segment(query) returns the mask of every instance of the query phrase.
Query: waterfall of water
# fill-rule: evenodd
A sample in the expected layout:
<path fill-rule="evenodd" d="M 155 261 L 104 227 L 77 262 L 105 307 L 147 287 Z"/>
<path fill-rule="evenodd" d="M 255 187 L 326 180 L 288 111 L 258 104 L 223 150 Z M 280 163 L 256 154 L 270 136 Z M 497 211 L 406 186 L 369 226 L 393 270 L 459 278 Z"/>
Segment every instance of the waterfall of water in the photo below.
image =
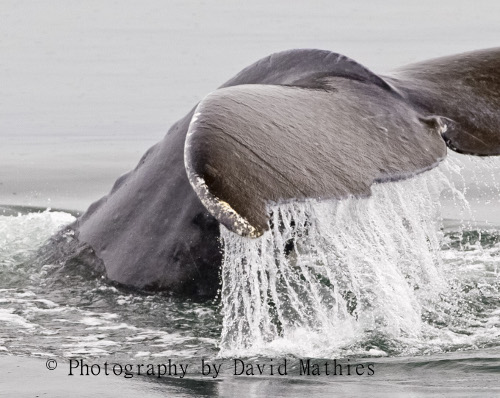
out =
<path fill-rule="evenodd" d="M 440 195 L 444 189 L 451 194 L 461 212 L 460 219 L 466 219 L 470 210 L 461 189 L 456 188 L 449 174 L 460 175 L 460 168 L 452 161 L 410 180 L 376 185 L 370 198 L 351 198 L 340 201 L 308 201 L 273 205 L 268 208 L 271 215 L 270 229 L 259 239 L 243 238 L 221 227 L 225 255 L 222 272 L 222 292 L 223 328 L 221 340 L 221 355 L 242 355 L 279 352 L 321 357 L 337 355 L 347 347 L 360 346 L 361 342 L 419 340 L 423 330 L 423 313 L 432 309 L 449 288 L 447 277 L 442 271 L 442 225 Z M 363 350 L 376 354 L 383 343 L 371 345 L 366 343 Z"/>

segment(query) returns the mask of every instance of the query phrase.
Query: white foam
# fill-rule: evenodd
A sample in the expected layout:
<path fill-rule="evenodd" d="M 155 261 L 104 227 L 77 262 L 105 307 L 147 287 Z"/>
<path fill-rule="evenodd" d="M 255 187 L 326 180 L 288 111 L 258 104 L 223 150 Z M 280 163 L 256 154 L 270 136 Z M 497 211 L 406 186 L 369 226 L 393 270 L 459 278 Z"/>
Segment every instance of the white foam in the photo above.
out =
<path fill-rule="evenodd" d="M 74 221 L 75 217 L 68 213 L 62 212 L 53 212 L 49 210 L 39 213 L 30 213 L 26 215 L 8 216 L 0 216 L 0 262 L 4 267 L 12 262 L 12 257 L 19 261 L 19 253 L 27 257 L 31 252 L 42 244 L 53 234 L 65 225 Z"/>
<path fill-rule="evenodd" d="M 17 326 L 24 328 L 29 329 L 33 328 L 37 326 L 29 322 L 23 318 L 23 317 L 13 313 L 11 309 L 1 309 L 0 307 L 0 322 Z"/>

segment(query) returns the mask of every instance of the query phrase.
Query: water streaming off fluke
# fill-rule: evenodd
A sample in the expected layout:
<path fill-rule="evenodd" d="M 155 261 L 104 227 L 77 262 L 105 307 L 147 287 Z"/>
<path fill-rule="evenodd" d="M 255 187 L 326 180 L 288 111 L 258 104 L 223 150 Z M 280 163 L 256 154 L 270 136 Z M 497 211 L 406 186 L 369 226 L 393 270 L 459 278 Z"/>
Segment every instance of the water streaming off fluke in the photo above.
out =
<path fill-rule="evenodd" d="M 468 205 L 461 191 L 456 189 L 451 176 L 460 172 L 460 168 L 451 160 L 437 169 L 406 181 L 374 186 L 372 197 L 364 199 L 351 198 L 343 201 L 312 201 L 274 205 L 269 208 L 272 217 L 271 228 L 259 239 L 243 238 L 223 228 L 221 232 L 225 250 L 222 279 L 223 330 L 221 340 L 221 355 L 285 353 L 315 357 L 334 357 L 340 355 L 377 355 L 424 352 L 428 350 L 445 350 L 454 345 L 478 343 L 471 324 L 481 322 L 473 309 L 465 310 L 462 301 L 468 301 L 473 287 L 462 293 L 469 280 L 460 273 L 467 274 L 466 265 L 448 274 L 448 264 L 455 264 L 463 255 L 463 230 L 452 236 L 445 233 L 441 216 L 440 196 L 442 191 L 451 192 L 462 219 L 468 218 Z M 473 256 L 493 257 L 499 255 L 497 242 L 488 248 L 478 247 Z M 496 269 L 487 284 L 494 292 L 499 287 Z M 456 245 L 453 250 L 443 250 L 451 243 Z M 476 277 L 488 270 L 477 270 Z"/>

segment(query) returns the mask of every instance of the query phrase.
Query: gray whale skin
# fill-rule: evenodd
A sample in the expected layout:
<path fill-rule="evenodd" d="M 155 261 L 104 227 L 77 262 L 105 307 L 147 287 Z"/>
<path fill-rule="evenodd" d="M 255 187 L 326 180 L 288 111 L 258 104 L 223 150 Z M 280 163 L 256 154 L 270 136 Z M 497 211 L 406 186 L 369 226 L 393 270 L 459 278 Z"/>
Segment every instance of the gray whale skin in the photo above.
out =
<path fill-rule="evenodd" d="M 311 198 L 326 199 L 369 196 L 374 183 L 408 178 L 436 166 L 446 155 L 447 147 L 462 153 L 483 156 L 500 155 L 500 47 L 440 58 L 403 67 L 383 76 L 377 75 L 345 56 L 322 50 L 293 50 L 276 53 L 253 64 L 206 97 L 182 119 L 172 126 L 162 141 L 148 150 L 135 169 L 119 178 L 108 195 L 94 203 L 69 229 L 74 237 L 70 244 L 65 230 L 51 241 L 60 261 L 80 255 L 88 267 L 101 270 L 111 282 L 144 290 L 163 291 L 191 297 L 213 297 L 218 289 L 222 252 L 219 236 L 220 224 L 244 237 L 257 238 L 269 227 L 266 204 Z"/>

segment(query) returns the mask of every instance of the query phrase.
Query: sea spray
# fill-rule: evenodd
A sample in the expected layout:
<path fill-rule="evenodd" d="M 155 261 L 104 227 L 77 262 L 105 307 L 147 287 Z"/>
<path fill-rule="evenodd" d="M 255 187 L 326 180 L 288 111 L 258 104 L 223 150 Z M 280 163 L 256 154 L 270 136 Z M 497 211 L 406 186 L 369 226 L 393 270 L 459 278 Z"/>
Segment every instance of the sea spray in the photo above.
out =
<path fill-rule="evenodd" d="M 318 225 L 315 219 L 324 220 L 321 208 L 331 211 L 326 204 L 312 203 L 312 217 L 298 225 L 310 235 L 287 238 L 298 219 L 292 212 L 273 212 L 274 239 L 281 239 L 278 261 L 272 256 L 269 264 L 260 259 L 257 265 L 265 270 L 263 282 L 275 288 L 275 301 L 253 301 L 253 292 L 243 305 L 237 289 L 248 288 L 249 283 L 226 284 L 221 295 L 224 323 L 218 307 L 211 302 L 196 302 L 157 294 L 144 295 L 121 289 L 84 271 L 66 267 L 54 274 L 62 265 L 29 260 L 45 240 L 64 224 L 74 221 L 73 215 L 58 212 L 30 213 L 0 218 L 0 351 L 9 355 L 105 358 L 118 362 L 156 362 L 173 356 L 199 363 L 199 359 L 237 355 L 245 360 L 257 352 L 269 359 L 295 354 L 301 357 L 331 359 L 361 355 L 423 355 L 446 352 L 456 352 L 450 358 L 494 352 L 500 344 L 500 223 L 469 225 L 470 214 L 478 203 L 484 207 L 485 221 L 498 214 L 499 186 L 491 179 L 500 171 L 499 160 L 475 159 L 470 165 L 448 160 L 439 169 L 394 185 L 411 183 L 413 190 L 399 190 L 405 197 L 394 200 L 379 196 L 384 203 L 372 203 L 386 211 L 398 205 L 410 206 L 429 190 L 447 194 L 452 202 L 449 208 L 432 201 L 423 201 L 411 215 L 421 217 L 431 230 L 421 230 L 441 241 L 439 252 L 429 252 L 438 259 L 435 269 L 440 278 L 432 279 L 433 286 L 409 284 L 408 280 L 418 280 L 422 253 L 417 253 L 412 267 L 410 255 L 406 257 L 409 272 L 417 273 L 404 280 L 408 287 L 395 286 L 402 291 L 410 291 L 409 305 L 401 303 L 398 295 L 391 305 L 416 311 L 409 315 L 383 309 L 392 295 L 366 283 L 371 271 L 369 261 L 385 271 L 370 255 L 382 249 L 377 242 L 355 234 L 350 228 L 362 231 L 353 215 L 357 213 L 362 220 L 372 220 L 360 213 L 361 204 L 338 202 L 334 209 L 339 218 L 333 225 L 341 225 L 342 216 L 347 229 L 342 234 L 329 226 L 328 222 Z M 330 241 L 339 249 L 338 258 L 350 253 L 351 265 L 327 270 L 339 288 L 330 292 L 327 279 L 313 269 L 317 296 L 310 295 L 311 288 L 301 279 L 289 282 L 298 292 L 305 291 L 307 300 L 285 294 L 290 290 L 280 275 L 285 272 L 283 256 L 294 267 L 297 252 L 303 260 L 313 233 L 321 235 L 310 256 L 333 258 L 328 248 Z M 367 275 L 358 283 L 347 266 L 357 270 L 356 258 L 366 258 Z M 389 230 L 397 227 L 406 234 L 412 220 L 402 217 L 399 224 L 393 222 Z M 400 319 L 400 325 L 408 326 L 408 319 L 417 319 L 414 326 L 401 333 L 391 321 Z M 438 212 L 450 214 L 443 221 L 444 229 L 439 229 L 441 221 L 425 211 Z M 237 252 L 232 251 L 236 264 L 247 272 Z M 258 278 L 254 286 L 272 297 L 270 288 L 264 290 Z M 233 241 L 243 246 L 245 254 L 254 250 L 243 241 Z M 463 199 L 463 174 L 467 187 L 466 196 L 471 206 Z M 268 283 L 269 268 L 275 270 L 274 282 Z M 261 304 L 261 317 L 249 310 Z M 249 240 L 256 250 L 266 243 Z M 414 245 L 413 239 L 399 239 L 410 247 Z M 425 177 L 430 179 L 420 186 L 412 184 Z M 279 228 L 274 228 L 283 217 L 289 221 Z M 351 250 L 348 238 L 356 244 L 357 251 Z M 321 300 L 333 299 L 314 306 L 317 297 Z M 252 325 L 256 331 L 251 335 L 247 325 Z M 365 292 L 374 298 L 362 300 Z M 484 369 L 496 370 L 488 363 Z M 77 257 L 75 261 L 84 262 L 85 258 Z M 381 222 L 373 217 L 372 224 Z M 325 324 L 326 334 L 320 329 Z"/>
<path fill-rule="evenodd" d="M 358 346 L 364 341 L 419 341 L 424 328 L 423 318 L 447 292 L 449 285 L 442 271 L 441 244 L 443 235 L 439 196 L 443 190 L 450 192 L 461 213 L 460 218 L 465 220 L 470 211 L 462 191 L 455 186 L 450 175 L 460 175 L 460 167 L 451 161 L 439 168 L 405 181 L 375 185 L 370 198 L 350 198 L 339 201 L 309 201 L 270 205 L 270 229 L 259 239 L 243 238 L 221 227 L 224 250 L 222 303 L 223 325 L 221 340 L 221 355 L 236 355 L 267 354 L 275 352 L 322 357 L 338 355 L 344 348 Z M 365 343 L 365 351 L 382 352 L 379 348 Z"/>

